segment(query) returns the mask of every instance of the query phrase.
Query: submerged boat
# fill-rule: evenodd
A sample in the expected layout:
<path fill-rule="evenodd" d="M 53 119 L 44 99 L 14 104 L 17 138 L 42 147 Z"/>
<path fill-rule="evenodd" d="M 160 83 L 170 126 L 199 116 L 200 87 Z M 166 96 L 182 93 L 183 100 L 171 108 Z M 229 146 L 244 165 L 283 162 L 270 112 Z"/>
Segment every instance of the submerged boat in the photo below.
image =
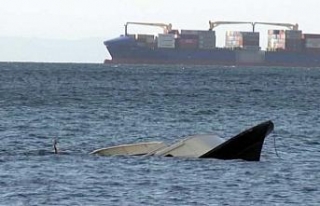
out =
<path fill-rule="evenodd" d="M 298 29 L 298 24 L 281 23 L 220 21 L 213 22 L 209 21 L 209 30 L 173 30 L 171 24 L 157 23 L 127 22 L 125 25 L 125 34 L 117 38 L 105 41 L 104 44 L 111 55 L 111 59 L 106 59 L 103 63 L 110 64 L 180 64 L 238 66 L 244 65 L 255 66 L 277 66 L 300 67 L 320 67 L 320 34 L 307 34 Z M 221 48 L 216 47 L 216 35 L 214 29 L 218 26 L 224 24 L 248 24 L 252 25 L 252 31 L 228 31 L 226 34 L 225 47 Z M 143 34 L 128 34 L 128 26 L 133 24 L 152 26 L 157 26 L 163 28 L 163 33 L 157 35 Z M 266 50 L 261 50 L 260 43 L 260 34 L 254 30 L 257 25 L 281 26 L 289 29 L 285 30 L 268 30 L 268 45 Z"/>
<path fill-rule="evenodd" d="M 235 159 L 240 159 L 250 161 L 259 161 L 260 159 L 262 149 L 265 138 L 273 131 L 274 125 L 272 121 L 266 121 L 242 132 L 235 136 L 227 140 L 224 139 L 216 135 L 196 135 L 190 136 L 178 142 L 168 145 L 162 142 L 146 142 L 131 144 L 120 145 L 98 149 L 90 153 L 105 156 L 118 155 L 125 155 L 134 156 L 138 155 L 153 156 L 176 157 L 199 158 L 213 158 L 226 160 Z"/>

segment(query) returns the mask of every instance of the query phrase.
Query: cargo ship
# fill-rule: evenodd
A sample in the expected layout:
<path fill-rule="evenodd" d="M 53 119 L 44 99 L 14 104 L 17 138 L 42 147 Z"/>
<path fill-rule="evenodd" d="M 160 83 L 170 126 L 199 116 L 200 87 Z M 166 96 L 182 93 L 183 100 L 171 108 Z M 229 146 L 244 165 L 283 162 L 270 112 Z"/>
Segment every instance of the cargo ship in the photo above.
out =
<path fill-rule="evenodd" d="M 111 59 L 106 59 L 103 63 L 110 64 L 180 64 L 203 65 L 243 66 L 270 66 L 293 67 L 320 67 L 320 34 L 312 34 L 304 33 L 298 28 L 298 24 L 261 22 L 221 21 L 209 22 L 209 29 L 205 30 L 178 30 L 172 28 L 172 24 L 159 23 L 127 22 L 125 25 L 125 33 L 117 38 L 105 41 L 104 44 L 111 55 Z M 226 31 L 225 47 L 216 47 L 216 33 L 214 29 L 218 26 L 225 24 L 248 24 L 252 25 L 252 31 Z M 157 35 L 149 34 L 128 34 L 128 26 L 133 24 L 148 26 L 155 26 L 163 28 L 163 32 Z M 268 47 L 263 51 L 260 46 L 260 33 L 255 31 L 256 25 L 267 25 L 281 27 L 285 27 L 285 29 L 279 30 L 268 30 Z"/>

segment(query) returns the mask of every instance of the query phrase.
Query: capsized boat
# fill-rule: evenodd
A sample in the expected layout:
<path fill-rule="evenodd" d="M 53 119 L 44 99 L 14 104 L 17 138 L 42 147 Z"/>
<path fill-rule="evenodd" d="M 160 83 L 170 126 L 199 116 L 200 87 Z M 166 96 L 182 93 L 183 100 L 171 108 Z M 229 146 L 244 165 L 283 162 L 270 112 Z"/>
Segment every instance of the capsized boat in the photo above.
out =
<path fill-rule="evenodd" d="M 108 147 L 96 150 L 90 153 L 104 156 L 117 155 L 131 155 L 133 156 L 138 155 L 153 156 L 176 157 L 205 158 L 213 158 L 226 160 L 235 159 L 241 159 L 249 161 L 260 161 L 261 152 L 265 138 L 273 131 L 274 125 L 272 121 L 266 121 L 246 130 L 227 140 L 215 135 L 208 134 L 204 135 L 197 135 L 189 136 L 178 142 L 168 145 L 162 142 L 145 142 Z"/>

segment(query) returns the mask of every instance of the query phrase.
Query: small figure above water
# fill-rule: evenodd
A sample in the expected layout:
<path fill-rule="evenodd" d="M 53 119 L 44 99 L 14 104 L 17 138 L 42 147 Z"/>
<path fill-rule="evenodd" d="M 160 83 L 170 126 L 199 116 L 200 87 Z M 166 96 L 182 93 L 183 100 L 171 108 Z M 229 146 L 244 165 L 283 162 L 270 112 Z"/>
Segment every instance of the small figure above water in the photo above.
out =
<path fill-rule="evenodd" d="M 58 150 L 57 145 L 58 141 L 57 143 L 57 139 L 54 139 L 53 142 L 54 154 L 58 154 Z"/>

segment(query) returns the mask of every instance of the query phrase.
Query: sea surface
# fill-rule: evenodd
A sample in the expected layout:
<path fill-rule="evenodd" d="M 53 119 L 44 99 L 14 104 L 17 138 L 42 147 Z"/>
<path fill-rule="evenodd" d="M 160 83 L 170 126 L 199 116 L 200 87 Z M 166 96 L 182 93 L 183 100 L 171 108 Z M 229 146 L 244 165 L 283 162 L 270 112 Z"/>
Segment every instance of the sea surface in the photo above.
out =
<path fill-rule="evenodd" d="M 0 64 L 0 205 L 67 205 L 119 205 L 123 206 L 150 205 L 320 205 L 320 69 L 296 68 L 239 67 L 140 65 L 69 64 L 27 63 L 4 63 Z M 113 145 L 146 141 L 163 141 L 167 143 L 176 142 L 186 136 L 196 134 L 216 134 L 227 139 L 249 128 L 267 120 L 272 120 L 275 125 L 274 131 L 266 138 L 260 162 L 250 162 L 239 160 L 228 160 L 154 157 L 127 157 L 123 156 L 103 157 L 88 154 L 93 150 Z M 53 139 L 58 139 L 59 155 L 53 153 Z"/>

